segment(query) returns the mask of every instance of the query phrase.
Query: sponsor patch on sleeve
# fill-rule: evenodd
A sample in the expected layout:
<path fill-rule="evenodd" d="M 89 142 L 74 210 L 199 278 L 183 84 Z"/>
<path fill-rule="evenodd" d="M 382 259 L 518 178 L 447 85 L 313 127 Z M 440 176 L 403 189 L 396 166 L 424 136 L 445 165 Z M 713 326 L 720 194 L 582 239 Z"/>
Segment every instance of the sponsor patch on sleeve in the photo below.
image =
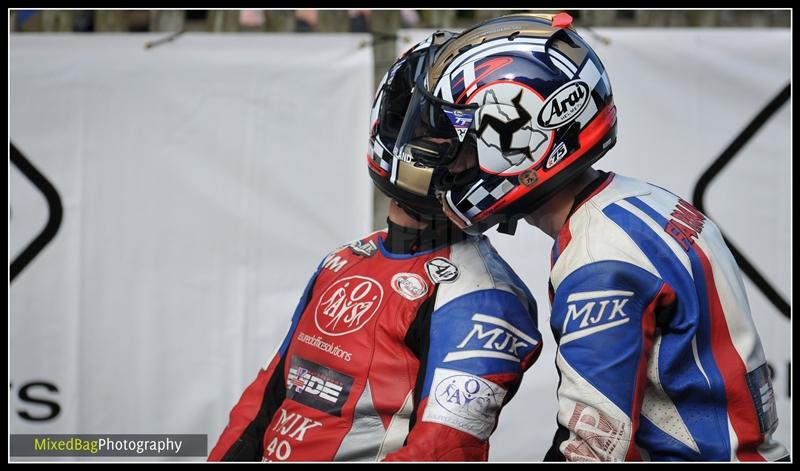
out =
<path fill-rule="evenodd" d="M 540 342 L 505 320 L 497 317 L 479 313 L 474 313 L 471 318 L 472 322 L 472 328 L 455 347 L 444 358 L 443 363 L 461 360 L 480 358 L 507 360 L 518 363 Z M 454 332 L 459 331 L 453 328 Z"/>
<path fill-rule="evenodd" d="M 628 435 L 626 423 L 616 419 L 587 404 L 576 402 L 567 427 L 570 431 L 569 439 L 560 444 L 560 450 L 569 461 L 601 461 L 605 462 L 621 460 L 624 456 Z"/>
<path fill-rule="evenodd" d="M 768 366 L 765 364 L 751 372 L 747 373 L 746 378 L 757 413 L 759 422 L 760 433 L 765 433 L 769 431 L 774 431 L 777 426 L 778 420 L 773 389 L 769 375 Z"/>
<path fill-rule="evenodd" d="M 462 431 L 482 440 L 488 439 L 496 423 L 496 416 L 502 405 L 507 390 L 492 382 L 477 376 L 460 371 L 441 368 L 437 368 L 434 372 L 431 390 L 422 421 L 437 423 Z"/>

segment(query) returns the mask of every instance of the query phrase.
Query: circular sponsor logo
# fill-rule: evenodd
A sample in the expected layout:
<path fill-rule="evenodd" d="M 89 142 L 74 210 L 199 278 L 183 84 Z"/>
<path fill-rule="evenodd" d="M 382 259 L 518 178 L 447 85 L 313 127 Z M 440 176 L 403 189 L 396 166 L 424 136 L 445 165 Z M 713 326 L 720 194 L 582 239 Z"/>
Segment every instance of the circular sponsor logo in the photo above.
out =
<path fill-rule="evenodd" d="M 497 394 L 489 383 L 478 377 L 471 375 L 451 375 L 437 384 L 435 391 L 435 399 L 440 406 L 457 416 L 466 419 L 487 419 L 499 407 Z"/>
<path fill-rule="evenodd" d="M 383 289 L 379 283 L 371 278 L 360 276 L 352 276 L 338 280 L 326 289 L 320 298 L 315 310 L 315 322 L 317 327 L 321 332 L 333 336 L 345 335 L 357 331 L 367 324 L 379 309 L 383 296 Z"/>
<path fill-rule="evenodd" d="M 437 257 L 428 261 L 425 266 L 426 272 L 433 283 L 447 283 L 454 282 L 459 276 L 459 271 L 456 265 L 446 258 L 441 257 Z"/>
<path fill-rule="evenodd" d="M 422 277 L 413 273 L 396 273 L 391 280 L 391 286 L 398 294 L 411 301 L 418 299 L 424 296 L 428 291 L 427 285 Z"/>

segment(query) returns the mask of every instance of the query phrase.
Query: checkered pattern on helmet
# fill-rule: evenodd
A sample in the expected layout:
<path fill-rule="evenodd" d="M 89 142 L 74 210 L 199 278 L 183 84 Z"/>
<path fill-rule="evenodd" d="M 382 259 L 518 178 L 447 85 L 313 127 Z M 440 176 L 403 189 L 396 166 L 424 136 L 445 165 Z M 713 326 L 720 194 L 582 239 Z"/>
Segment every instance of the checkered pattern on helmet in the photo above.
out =
<path fill-rule="evenodd" d="M 507 178 L 493 179 L 489 181 L 482 181 L 476 186 L 456 205 L 461 212 L 467 217 L 472 218 L 477 214 L 489 208 L 516 186 L 516 177 L 505 177 Z"/>
<path fill-rule="evenodd" d="M 392 166 L 392 153 L 380 141 L 380 137 L 376 136 L 372 142 L 372 160 L 384 170 L 390 173 Z"/>

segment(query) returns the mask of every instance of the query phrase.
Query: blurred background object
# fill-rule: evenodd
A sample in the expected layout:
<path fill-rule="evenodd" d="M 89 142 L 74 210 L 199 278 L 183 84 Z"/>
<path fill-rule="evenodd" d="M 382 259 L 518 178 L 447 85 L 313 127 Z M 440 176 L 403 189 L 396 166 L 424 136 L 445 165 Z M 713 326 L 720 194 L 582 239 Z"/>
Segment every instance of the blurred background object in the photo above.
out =
<path fill-rule="evenodd" d="M 270 21 L 268 16 L 281 17 L 293 16 L 295 20 L 293 31 L 368 32 L 372 10 L 366 10 L 206 10 L 11 10 L 13 31 L 39 32 L 92 31 L 104 32 L 163 31 L 166 24 L 179 26 L 183 23 L 192 31 L 239 32 L 243 28 L 274 32 L 287 31 L 286 21 Z M 565 10 L 574 17 L 576 25 L 588 27 L 790 27 L 790 13 L 789 9 L 779 10 L 628 10 Z M 418 10 L 407 9 L 398 11 L 402 19 L 402 28 L 444 28 L 461 29 L 480 21 L 505 14 L 526 11 L 554 12 L 562 10 Z"/>

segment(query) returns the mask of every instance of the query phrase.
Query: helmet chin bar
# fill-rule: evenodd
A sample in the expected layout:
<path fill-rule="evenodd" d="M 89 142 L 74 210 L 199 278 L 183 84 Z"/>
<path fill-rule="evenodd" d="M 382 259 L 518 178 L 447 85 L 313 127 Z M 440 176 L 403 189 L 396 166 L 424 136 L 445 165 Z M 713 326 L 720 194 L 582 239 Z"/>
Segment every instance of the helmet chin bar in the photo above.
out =
<path fill-rule="evenodd" d="M 392 200 L 411 217 L 417 221 L 422 222 L 436 222 L 448 220 L 437 201 L 424 198 L 403 190 L 390 183 L 387 178 L 382 177 L 370 169 L 369 173 L 376 187 L 385 195 Z"/>

